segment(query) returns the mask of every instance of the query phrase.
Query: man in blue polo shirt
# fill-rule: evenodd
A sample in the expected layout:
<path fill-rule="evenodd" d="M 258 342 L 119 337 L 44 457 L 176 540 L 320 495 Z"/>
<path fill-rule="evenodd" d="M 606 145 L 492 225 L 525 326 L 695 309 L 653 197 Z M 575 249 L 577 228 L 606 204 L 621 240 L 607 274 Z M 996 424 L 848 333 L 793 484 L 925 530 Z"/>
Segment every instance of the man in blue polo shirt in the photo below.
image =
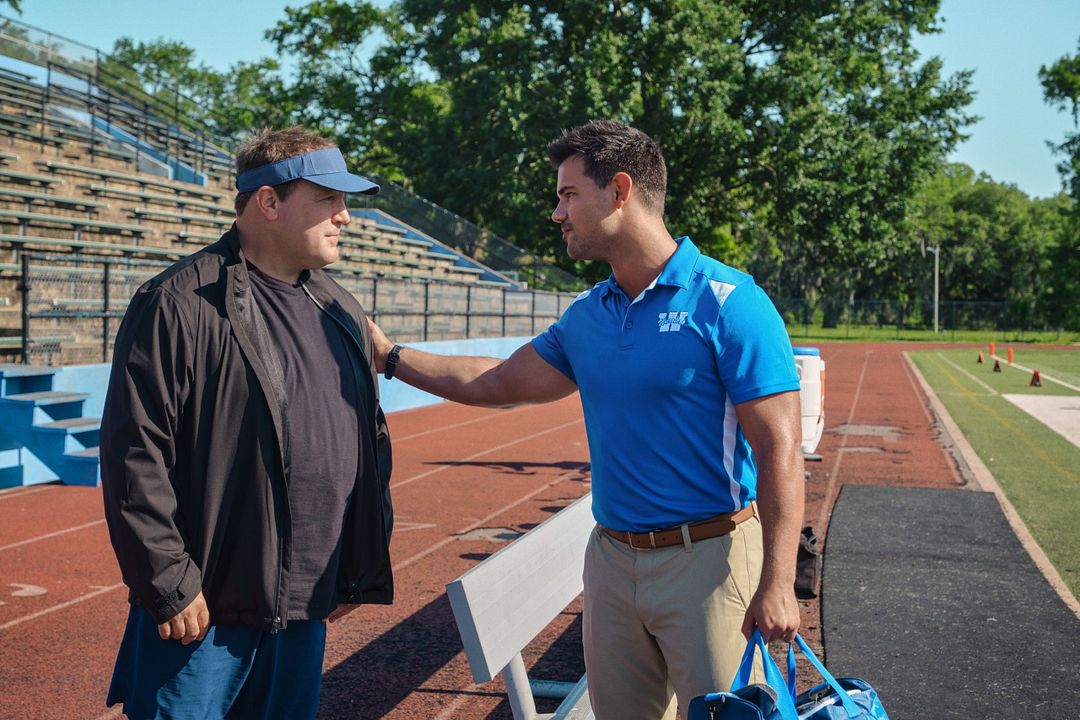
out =
<path fill-rule="evenodd" d="M 447 357 L 396 346 L 373 326 L 376 367 L 417 387 L 463 403 L 498 406 L 549 401 L 580 391 L 590 448 L 596 527 L 586 553 L 583 636 L 591 702 L 597 718 L 673 718 L 677 702 L 730 686 L 748 637 L 757 626 L 767 640 L 792 640 L 800 620 L 793 588 L 803 499 L 798 382 L 791 347 L 779 315 L 752 278 L 702 254 L 688 237 L 672 238 L 662 220 L 667 172 L 659 146 L 643 132 L 612 121 L 595 121 L 566 132 L 547 147 L 557 174 L 558 203 L 552 215 L 573 258 L 609 262 L 613 275 L 577 297 L 559 321 L 507 359 Z"/>

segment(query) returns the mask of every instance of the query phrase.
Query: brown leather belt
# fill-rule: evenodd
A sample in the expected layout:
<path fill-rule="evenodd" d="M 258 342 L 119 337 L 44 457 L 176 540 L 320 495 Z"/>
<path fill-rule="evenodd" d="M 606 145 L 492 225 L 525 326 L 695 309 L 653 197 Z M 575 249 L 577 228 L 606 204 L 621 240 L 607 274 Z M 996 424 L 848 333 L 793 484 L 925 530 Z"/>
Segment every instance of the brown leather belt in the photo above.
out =
<path fill-rule="evenodd" d="M 722 536 L 731 533 L 737 525 L 753 517 L 755 513 L 754 505 L 752 504 L 739 511 L 715 516 L 711 518 L 668 529 L 649 532 L 636 532 L 616 531 L 599 525 L 602 531 L 611 537 L 637 550 L 655 549 L 685 544 L 684 527 L 690 542 Z"/>

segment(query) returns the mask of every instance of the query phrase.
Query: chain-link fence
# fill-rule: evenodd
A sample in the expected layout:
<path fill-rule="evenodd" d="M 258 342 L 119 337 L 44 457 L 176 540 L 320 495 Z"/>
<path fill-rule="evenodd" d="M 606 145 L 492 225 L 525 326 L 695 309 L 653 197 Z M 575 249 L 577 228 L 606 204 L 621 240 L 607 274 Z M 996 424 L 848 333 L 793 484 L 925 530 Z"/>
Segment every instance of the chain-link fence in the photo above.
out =
<path fill-rule="evenodd" d="M 64 365 L 104 362 L 110 358 L 117 328 L 129 301 L 139 286 L 170 264 L 166 262 L 117 258 L 105 259 L 91 256 L 22 254 L 20 275 L 22 362 L 31 364 Z"/>
<path fill-rule="evenodd" d="M 920 299 L 906 300 L 845 300 L 826 298 L 813 301 L 797 298 L 772 298 L 793 337 L 820 334 L 824 331 L 841 338 L 871 330 L 900 339 L 909 331 L 933 331 L 935 327 L 933 302 Z M 937 329 L 944 339 L 955 339 L 957 332 L 980 331 L 1014 334 L 1029 332 L 1052 332 L 1060 329 L 1034 321 L 1038 315 L 1028 303 L 1005 301 L 943 301 L 938 306 Z"/>
<path fill-rule="evenodd" d="M 116 332 L 131 297 L 140 286 L 171 263 L 147 260 L 80 255 L 27 254 L 22 255 L 19 288 L 22 303 L 21 356 L 24 363 L 52 365 L 106 362 L 111 358 Z M 330 274 L 355 297 L 392 337 L 400 342 L 527 335 L 539 333 L 558 318 L 575 297 L 571 294 L 434 281 L 414 281 L 372 277 L 330 270 Z"/>

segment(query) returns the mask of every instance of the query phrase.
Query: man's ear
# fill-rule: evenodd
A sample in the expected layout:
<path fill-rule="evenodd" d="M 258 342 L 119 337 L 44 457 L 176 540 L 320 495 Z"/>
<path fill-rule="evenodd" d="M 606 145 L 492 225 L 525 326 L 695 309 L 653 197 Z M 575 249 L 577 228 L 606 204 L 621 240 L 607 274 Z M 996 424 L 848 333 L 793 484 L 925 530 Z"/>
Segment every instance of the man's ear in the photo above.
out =
<path fill-rule="evenodd" d="M 280 211 L 280 205 L 281 201 L 275 190 L 270 186 L 264 185 L 257 189 L 251 200 L 256 206 L 265 219 L 270 221 L 278 219 Z"/>
<path fill-rule="evenodd" d="M 611 184 L 614 186 L 615 194 L 615 208 L 622 208 L 629 199 L 634 191 L 634 186 L 632 178 L 626 172 L 618 172 L 612 178 Z"/>

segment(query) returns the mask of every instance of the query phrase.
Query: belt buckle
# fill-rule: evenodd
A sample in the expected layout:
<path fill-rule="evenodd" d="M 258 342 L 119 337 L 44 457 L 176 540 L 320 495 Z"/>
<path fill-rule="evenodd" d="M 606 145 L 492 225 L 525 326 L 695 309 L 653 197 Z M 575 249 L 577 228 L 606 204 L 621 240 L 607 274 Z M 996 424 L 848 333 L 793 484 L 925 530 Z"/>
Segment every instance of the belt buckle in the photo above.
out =
<path fill-rule="evenodd" d="M 628 544 L 632 549 L 639 550 L 656 549 L 655 536 L 654 531 L 649 531 L 648 533 L 650 542 L 650 546 L 634 546 L 634 532 L 626 532 Z"/>

